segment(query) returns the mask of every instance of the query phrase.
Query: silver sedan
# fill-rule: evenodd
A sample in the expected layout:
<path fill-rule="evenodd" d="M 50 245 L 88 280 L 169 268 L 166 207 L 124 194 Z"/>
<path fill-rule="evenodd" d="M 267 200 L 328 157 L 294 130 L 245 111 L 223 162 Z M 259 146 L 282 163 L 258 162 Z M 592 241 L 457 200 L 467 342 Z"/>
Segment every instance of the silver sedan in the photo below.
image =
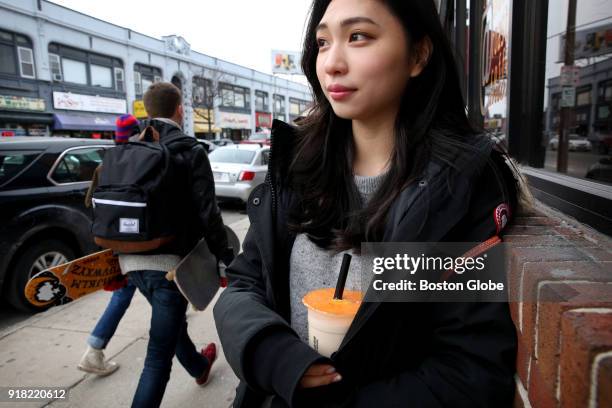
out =
<path fill-rule="evenodd" d="M 268 166 L 269 154 L 270 150 L 268 146 L 262 147 L 258 145 L 236 144 L 217 148 L 209 154 L 209 158 L 213 172 L 215 184 L 216 196 L 221 199 L 238 199 L 246 203 L 250 194 L 255 187 L 264 182 Z"/>

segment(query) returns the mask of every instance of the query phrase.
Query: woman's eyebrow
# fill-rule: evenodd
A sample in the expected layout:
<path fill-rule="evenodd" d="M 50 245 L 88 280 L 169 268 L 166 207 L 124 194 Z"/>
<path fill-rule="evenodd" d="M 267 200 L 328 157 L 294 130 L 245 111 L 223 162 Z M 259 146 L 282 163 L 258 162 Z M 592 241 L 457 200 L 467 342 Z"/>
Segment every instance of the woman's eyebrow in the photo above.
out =
<path fill-rule="evenodd" d="M 349 26 L 359 23 L 367 23 L 379 26 L 379 24 L 367 17 L 352 17 L 342 21 L 340 25 L 342 28 Z M 329 28 L 327 27 L 329 26 L 325 23 L 321 23 L 317 26 L 316 31 Z"/>

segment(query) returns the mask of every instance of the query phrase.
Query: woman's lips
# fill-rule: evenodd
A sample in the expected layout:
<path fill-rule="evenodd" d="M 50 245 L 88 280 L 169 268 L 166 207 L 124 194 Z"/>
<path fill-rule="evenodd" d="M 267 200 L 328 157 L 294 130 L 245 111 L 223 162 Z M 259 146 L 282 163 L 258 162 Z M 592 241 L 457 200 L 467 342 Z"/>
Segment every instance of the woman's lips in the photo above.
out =
<path fill-rule="evenodd" d="M 356 90 L 356 89 L 346 87 L 339 85 L 330 85 L 327 89 L 331 98 L 336 101 L 340 101 L 341 100 L 346 99 L 352 95 Z"/>

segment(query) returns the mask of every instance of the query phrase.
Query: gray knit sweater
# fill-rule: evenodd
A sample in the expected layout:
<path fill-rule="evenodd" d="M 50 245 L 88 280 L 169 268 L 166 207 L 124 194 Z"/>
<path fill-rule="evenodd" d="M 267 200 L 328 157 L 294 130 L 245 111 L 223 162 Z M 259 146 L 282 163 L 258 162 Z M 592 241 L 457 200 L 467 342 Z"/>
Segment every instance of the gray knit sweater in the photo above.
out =
<path fill-rule="evenodd" d="M 335 287 L 344 253 L 349 253 L 353 256 L 350 266 L 345 288 L 351 290 L 361 290 L 361 256 L 355 254 L 350 251 L 346 251 L 336 254 L 332 251 L 324 250 L 315 245 L 305 234 L 298 234 L 292 249 L 290 260 L 290 293 L 291 325 L 303 341 L 308 342 L 307 315 L 307 310 L 302 301 L 303 296 L 311 290 L 327 287 Z M 366 204 L 374 194 L 387 173 L 372 177 L 360 176 L 354 176 L 355 183 L 362 199 L 362 204 Z"/>

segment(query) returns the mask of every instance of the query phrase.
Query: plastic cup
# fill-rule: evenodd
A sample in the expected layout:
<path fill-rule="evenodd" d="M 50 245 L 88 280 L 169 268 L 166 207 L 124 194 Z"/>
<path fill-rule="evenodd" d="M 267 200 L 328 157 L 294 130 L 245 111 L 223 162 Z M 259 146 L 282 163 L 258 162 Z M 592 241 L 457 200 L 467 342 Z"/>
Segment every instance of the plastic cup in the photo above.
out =
<path fill-rule="evenodd" d="M 343 299 L 334 299 L 335 288 L 324 288 L 312 291 L 306 294 L 302 300 L 308 310 L 308 329 L 309 345 L 320 354 L 324 356 L 329 357 L 338 350 L 358 310 L 362 300 L 362 295 L 360 291 L 356 291 L 344 290 Z"/>

